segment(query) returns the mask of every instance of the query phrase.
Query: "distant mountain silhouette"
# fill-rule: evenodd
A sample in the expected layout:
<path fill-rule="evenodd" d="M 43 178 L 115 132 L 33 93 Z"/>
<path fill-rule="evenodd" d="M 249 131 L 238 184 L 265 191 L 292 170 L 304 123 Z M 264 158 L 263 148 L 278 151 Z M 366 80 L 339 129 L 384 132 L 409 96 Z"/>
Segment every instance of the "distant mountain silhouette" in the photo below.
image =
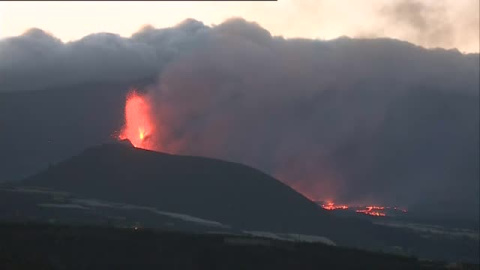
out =
<path fill-rule="evenodd" d="M 93 198 L 153 207 L 162 210 L 188 214 L 220 222 L 224 224 L 245 229 L 285 232 L 317 232 L 331 220 L 330 214 L 283 183 L 260 171 L 240 164 L 207 158 L 200 157 L 172 155 L 135 148 L 125 143 L 112 143 L 90 148 L 75 156 L 23 181 L 22 184 L 33 186 L 51 188 Z"/>

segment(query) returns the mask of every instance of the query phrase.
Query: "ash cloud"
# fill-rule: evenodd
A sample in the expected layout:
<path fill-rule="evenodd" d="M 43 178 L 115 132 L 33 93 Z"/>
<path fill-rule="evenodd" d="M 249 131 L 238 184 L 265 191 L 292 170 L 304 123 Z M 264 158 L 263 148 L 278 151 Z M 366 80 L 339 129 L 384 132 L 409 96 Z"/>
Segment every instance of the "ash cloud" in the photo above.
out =
<path fill-rule="evenodd" d="M 396 23 L 402 26 L 407 26 L 409 34 L 414 35 L 414 40 L 418 41 L 422 44 L 437 44 L 442 43 L 447 46 L 451 47 L 453 42 L 452 37 L 453 28 L 448 20 L 446 7 L 441 5 L 441 1 L 439 1 L 440 5 L 428 5 L 424 2 L 413 0 L 401 0 L 403 1 L 393 2 L 391 6 L 387 6 L 382 9 L 384 15 L 388 16 L 392 23 Z"/>
<path fill-rule="evenodd" d="M 79 41 L 65 44 L 38 30 L 31 31 L 22 36 L 0 41 L 1 91 L 16 91 L 91 81 L 114 80 L 129 80 L 158 73 L 158 84 L 146 89 L 154 103 L 155 118 L 163 133 L 158 139 L 162 151 L 219 158 L 248 164 L 274 175 L 312 199 L 333 199 L 343 202 L 385 203 L 413 207 L 430 204 L 453 206 L 452 213 L 460 206 L 469 205 L 464 215 L 478 214 L 479 183 L 478 134 L 479 54 L 463 54 L 455 50 L 428 50 L 402 41 L 387 39 L 340 39 L 328 41 L 274 37 L 259 25 L 239 19 L 231 19 L 217 26 L 208 27 L 195 20 L 188 20 L 172 28 L 160 29 L 145 27 L 128 39 L 109 34 L 91 35 Z"/>
<path fill-rule="evenodd" d="M 417 44 L 429 47 L 438 47 L 451 48 L 457 46 L 469 47 L 475 51 L 478 51 L 479 15 L 479 4 L 474 1 L 457 1 L 444 0 L 431 2 L 414 0 L 396 0 L 384 5 L 379 8 L 378 16 L 385 19 L 385 28 L 398 32 L 400 37 L 413 41 Z"/>
<path fill-rule="evenodd" d="M 0 40 L 0 92 L 9 91 L 36 90 L 50 87 L 54 87 L 91 82 L 106 82 L 129 81 L 154 75 L 161 71 L 164 66 L 186 47 L 191 45 L 190 33 L 200 27 L 204 27 L 202 23 L 191 20 L 188 20 L 174 28 L 166 29 L 150 34 L 151 30 L 148 26 L 142 29 L 131 38 L 124 38 L 114 34 L 106 33 L 92 34 L 74 42 L 64 43 L 47 33 L 39 29 L 31 29 L 21 36 Z"/>

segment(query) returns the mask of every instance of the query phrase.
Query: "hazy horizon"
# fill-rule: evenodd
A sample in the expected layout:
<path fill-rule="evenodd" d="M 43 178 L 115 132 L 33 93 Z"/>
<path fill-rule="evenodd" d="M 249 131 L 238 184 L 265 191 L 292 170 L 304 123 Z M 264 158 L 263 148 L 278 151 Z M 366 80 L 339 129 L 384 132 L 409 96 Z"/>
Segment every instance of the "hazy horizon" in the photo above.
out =
<path fill-rule="evenodd" d="M 427 48 L 441 48 L 450 49 L 455 48 L 464 53 L 479 53 L 479 2 L 475 0 L 456 1 L 452 0 L 435 1 L 399 0 L 392 1 L 378 0 L 370 1 L 368 6 L 360 2 L 323 0 L 319 1 L 304 0 L 296 1 L 284 1 L 272 2 L 199 2 L 195 1 L 177 2 L 33 2 L 26 3 L 8 2 L 0 3 L 0 39 L 21 35 L 30 28 L 39 28 L 65 42 L 74 41 L 94 33 L 112 33 L 129 38 L 147 24 L 157 28 L 166 28 L 174 26 L 188 18 L 198 20 L 209 26 L 220 24 L 228 19 L 238 17 L 257 23 L 275 36 L 281 36 L 285 38 L 299 38 L 329 40 L 344 36 L 355 38 L 390 38 L 402 40 Z"/>

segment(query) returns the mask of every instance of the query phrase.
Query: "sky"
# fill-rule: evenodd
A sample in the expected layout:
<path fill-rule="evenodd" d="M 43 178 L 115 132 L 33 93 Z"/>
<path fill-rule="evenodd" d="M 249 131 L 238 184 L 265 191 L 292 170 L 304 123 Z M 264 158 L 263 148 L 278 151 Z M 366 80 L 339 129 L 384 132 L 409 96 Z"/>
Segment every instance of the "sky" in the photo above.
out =
<path fill-rule="evenodd" d="M 333 39 L 342 36 L 361 38 L 387 37 L 404 40 L 426 47 L 456 48 L 462 52 L 479 52 L 479 0 L 373 0 L 363 1 L 341 0 L 281 0 L 274 2 L 197 2 L 193 1 L 177 2 L 23 2 L 0 2 L 0 38 L 20 35 L 30 28 L 39 28 L 50 33 L 65 42 L 77 40 L 92 33 L 105 32 L 115 33 L 128 38 L 145 25 L 151 25 L 156 28 L 163 28 L 173 26 L 188 18 L 196 19 L 207 25 L 215 25 L 233 17 L 241 17 L 249 21 L 255 21 L 274 35 L 288 38 Z"/>

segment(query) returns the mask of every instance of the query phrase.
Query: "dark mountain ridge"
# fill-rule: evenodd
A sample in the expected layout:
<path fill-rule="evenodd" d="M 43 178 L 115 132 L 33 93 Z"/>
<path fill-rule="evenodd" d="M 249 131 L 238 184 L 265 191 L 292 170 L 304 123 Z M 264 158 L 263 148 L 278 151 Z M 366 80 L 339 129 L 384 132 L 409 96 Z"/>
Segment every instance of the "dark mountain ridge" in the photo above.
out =
<path fill-rule="evenodd" d="M 207 158 L 188 156 L 178 156 L 135 148 L 124 144 L 114 143 L 90 148 L 76 156 L 52 166 L 48 169 L 21 182 L 24 185 L 52 188 L 88 197 L 155 207 L 162 210 L 188 214 L 247 229 L 268 230 L 283 232 L 317 232 L 324 222 L 331 219 L 328 213 L 283 183 L 260 171 L 240 164 Z"/>

